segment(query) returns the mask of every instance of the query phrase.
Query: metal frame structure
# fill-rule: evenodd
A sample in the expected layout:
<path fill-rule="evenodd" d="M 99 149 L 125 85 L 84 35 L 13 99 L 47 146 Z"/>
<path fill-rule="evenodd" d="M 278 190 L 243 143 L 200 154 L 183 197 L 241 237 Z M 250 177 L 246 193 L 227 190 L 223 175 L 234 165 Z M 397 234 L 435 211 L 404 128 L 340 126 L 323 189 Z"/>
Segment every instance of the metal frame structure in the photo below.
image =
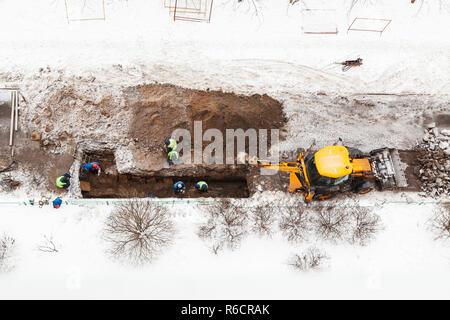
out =
<path fill-rule="evenodd" d="M 180 20 L 181 21 L 204 22 L 210 22 L 211 18 L 213 3 L 214 0 L 198 0 L 198 6 L 194 1 L 190 0 L 191 5 L 189 7 L 188 0 L 165 0 L 164 3 L 165 8 L 169 8 L 170 13 L 173 14 L 174 21 Z"/>
<path fill-rule="evenodd" d="M 104 21 L 106 20 L 105 5 L 104 0 L 101 0 L 102 6 L 103 17 L 82 18 L 78 19 L 73 19 L 69 18 L 69 12 L 67 2 L 67 0 L 65 0 L 65 2 L 66 18 L 68 23 L 75 21 L 91 21 L 100 20 Z"/>
<path fill-rule="evenodd" d="M 177 5 L 176 0 L 164 0 L 164 7 L 169 9 L 172 14 L 176 7 L 179 13 L 202 13 L 202 0 L 198 0 L 198 6 L 196 6 L 194 0 L 183 0 L 187 2 L 185 2 L 185 6 L 182 6 L 182 4 L 178 4 Z M 190 2 L 191 6 L 188 5 L 188 2 Z"/>
<path fill-rule="evenodd" d="M 19 88 L 0 88 L 0 90 L 2 90 L 9 91 L 11 95 L 10 102 L 11 109 L 10 130 L 9 145 L 12 149 L 11 150 L 11 156 L 15 155 L 14 154 L 14 132 L 18 131 L 19 103 L 19 98 L 20 92 Z"/>
<path fill-rule="evenodd" d="M 349 31 L 353 31 L 372 32 L 379 32 L 381 37 L 381 35 L 385 30 L 392 20 L 388 19 L 367 18 L 366 18 L 356 17 L 353 21 L 348 28 L 347 33 L 347 35 Z M 375 29 L 370 29 L 352 28 L 352 27 L 355 23 L 358 20 L 378 21 L 382 21 L 386 22 L 381 30 Z"/>
<path fill-rule="evenodd" d="M 304 24 L 302 24 L 302 33 L 305 34 L 333 34 L 337 35 L 338 33 L 338 28 L 335 22 L 335 29 L 331 31 L 304 31 Z M 302 15 L 302 19 L 303 21 L 304 13 L 304 12 L 315 11 L 332 11 L 336 13 L 336 10 L 334 9 L 302 9 L 301 11 Z"/>

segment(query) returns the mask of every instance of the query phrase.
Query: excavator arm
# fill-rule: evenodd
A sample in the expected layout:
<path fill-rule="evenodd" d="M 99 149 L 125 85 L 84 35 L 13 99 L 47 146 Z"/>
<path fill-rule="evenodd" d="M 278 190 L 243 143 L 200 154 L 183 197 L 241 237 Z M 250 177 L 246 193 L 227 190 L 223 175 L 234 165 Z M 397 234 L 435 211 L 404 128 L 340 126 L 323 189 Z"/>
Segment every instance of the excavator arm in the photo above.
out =
<path fill-rule="evenodd" d="M 259 160 L 252 165 L 278 171 L 289 172 L 290 176 L 289 192 L 293 193 L 300 192 L 304 194 L 306 203 L 310 201 L 314 195 L 310 191 L 310 184 L 307 176 L 304 172 L 305 165 L 303 159 L 303 154 L 300 154 L 297 162 L 285 162 L 273 163 L 266 161 Z"/>

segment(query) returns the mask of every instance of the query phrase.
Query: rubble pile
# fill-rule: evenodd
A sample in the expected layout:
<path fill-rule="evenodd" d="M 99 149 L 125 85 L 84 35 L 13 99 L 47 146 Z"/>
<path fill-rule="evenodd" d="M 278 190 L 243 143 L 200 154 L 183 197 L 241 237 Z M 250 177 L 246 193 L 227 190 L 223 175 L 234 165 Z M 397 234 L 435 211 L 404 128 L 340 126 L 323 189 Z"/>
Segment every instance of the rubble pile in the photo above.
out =
<path fill-rule="evenodd" d="M 415 170 L 416 175 L 418 176 L 422 183 L 422 191 L 419 195 L 426 196 L 430 196 L 435 198 L 446 195 L 450 195 L 450 129 L 438 129 L 435 124 L 429 124 L 422 142 L 417 148 L 418 154 L 418 164 Z"/>

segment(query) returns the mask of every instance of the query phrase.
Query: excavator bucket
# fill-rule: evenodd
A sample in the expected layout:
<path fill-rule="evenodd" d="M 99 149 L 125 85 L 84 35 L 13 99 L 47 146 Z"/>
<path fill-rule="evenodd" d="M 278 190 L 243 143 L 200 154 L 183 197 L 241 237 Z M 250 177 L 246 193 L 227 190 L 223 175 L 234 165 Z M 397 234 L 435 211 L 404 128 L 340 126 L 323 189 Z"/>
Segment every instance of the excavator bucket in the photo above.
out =
<path fill-rule="evenodd" d="M 377 179 L 382 190 L 389 188 L 400 188 L 407 187 L 407 182 L 405 174 L 406 165 L 401 161 L 399 154 L 397 149 L 384 148 L 375 150 L 370 153 L 370 159 L 371 165 Z"/>

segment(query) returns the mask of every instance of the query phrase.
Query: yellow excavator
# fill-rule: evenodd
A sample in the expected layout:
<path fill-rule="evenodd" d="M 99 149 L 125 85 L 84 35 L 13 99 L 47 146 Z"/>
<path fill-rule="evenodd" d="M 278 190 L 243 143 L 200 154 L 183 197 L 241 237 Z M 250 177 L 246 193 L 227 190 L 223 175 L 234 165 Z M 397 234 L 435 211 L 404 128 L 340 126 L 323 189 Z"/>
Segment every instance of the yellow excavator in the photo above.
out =
<path fill-rule="evenodd" d="M 327 199 L 338 193 L 351 191 L 362 194 L 367 193 L 376 188 L 381 190 L 391 188 L 407 186 L 406 180 L 398 152 L 398 150 L 386 148 L 378 149 L 366 154 L 355 148 L 350 148 L 339 145 L 325 147 L 314 153 L 308 154 L 300 153 L 296 162 L 283 162 L 273 163 L 258 159 L 254 166 L 286 172 L 290 173 L 289 193 L 299 192 L 303 194 L 306 202 L 316 199 Z"/>

